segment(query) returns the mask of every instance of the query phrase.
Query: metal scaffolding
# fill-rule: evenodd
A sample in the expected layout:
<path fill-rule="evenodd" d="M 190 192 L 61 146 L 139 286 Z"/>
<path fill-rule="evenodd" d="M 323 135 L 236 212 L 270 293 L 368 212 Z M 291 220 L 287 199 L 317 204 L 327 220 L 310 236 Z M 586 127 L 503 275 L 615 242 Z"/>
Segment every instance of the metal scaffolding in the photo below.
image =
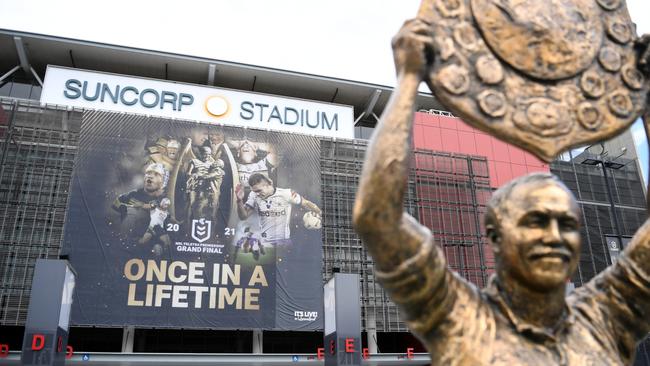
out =
<path fill-rule="evenodd" d="M 32 102 L 1 99 L 0 138 L 1 163 L 0 168 L 0 280 L 0 325 L 21 325 L 25 322 L 35 261 L 39 258 L 57 258 L 60 250 L 68 196 L 68 192 L 81 122 L 81 113 L 58 108 L 43 108 Z"/>
<path fill-rule="evenodd" d="M 482 216 L 485 211 L 485 205 L 491 194 L 487 162 L 486 158 L 418 150 L 412 154 L 412 166 L 404 204 L 406 211 L 430 229 L 437 240 L 443 247 L 450 267 L 472 282 L 481 287 L 486 284 L 488 275 L 494 268 L 493 255 L 487 246 L 482 227 Z M 407 327 L 400 318 L 398 309 L 388 298 L 374 278 L 373 263 L 352 228 L 352 209 L 367 142 L 358 140 L 345 142 L 341 141 L 321 140 L 322 191 L 324 207 L 323 246 L 324 253 L 323 274 L 324 281 L 328 280 L 334 272 L 358 273 L 361 278 L 363 328 L 384 332 L 396 332 L 407 331 Z"/>
<path fill-rule="evenodd" d="M 584 153 L 566 161 L 556 161 L 551 164 L 551 172 L 558 176 L 574 194 L 581 208 L 583 225 L 581 229 L 582 247 L 579 267 L 572 280 L 576 286 L 581 286 L 607 267 L 612 263 L 605 238 L 606 235 L 618 234 L 630 238 L 647 219 L 646 202 L 642 183 L 639 178 L 636 164 L 628 159 L 620 159 L 623 167 L 617 170 L 610 170 L 606 178 L 600 166 L 580 164 L 585 159 Z M 606 181 L 612 188 L 612 196 L 613 202 L 609 203 Z M 612 215 L 612 204 L 616 211 L 616 215 Z M 617 226 L 622 232 L 617 233 Z M 618 225 L 613 221 L 618 219 Z"/>

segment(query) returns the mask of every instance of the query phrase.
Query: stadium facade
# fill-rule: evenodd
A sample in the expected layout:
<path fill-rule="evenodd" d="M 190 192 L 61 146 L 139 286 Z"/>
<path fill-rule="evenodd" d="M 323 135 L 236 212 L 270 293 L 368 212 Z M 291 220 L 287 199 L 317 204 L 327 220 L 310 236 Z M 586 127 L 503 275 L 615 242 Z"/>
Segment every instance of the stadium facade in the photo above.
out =
<path fill-rule="evenodd" d="M 98 188 L 97 194 L 107 196 L 103 204 L 87 192 L 105 181 L 135 182 L 136 177 L 114 178 L 143 168 L 143 163 L 128 165 L 136 146 L 144 146 L 152 160 L 162 145 L 183 147 L 182 136 L 195 136 L 198 129 L 209 142 L 214 131 L 190 117 L 169 118 L 150 112 L 99 111 L 69 103 L 47 104 L 42 96 L 52 74 L 47 65 L 64 67 L 63 72 L 85 72 L 155 82 L 167 82 L 211 88 L 272 98 L 290 98 L 298 105 L 280 113 L 280 120 L 295 109 L 299 120 L 308 103 L 321 103 L 319 108 L 340 107 L 353 113 L 349 118 L 336 120 L 350 131 L 347 138 L 298 134 L 295 141 L 290 133 L 218 124 L 224 140 L 273 142 L 277 155 L 290 162 L 279 174 L 267 164 L 264 169 L 282 182 L 315 202 L 322 212 L 320 239 L 297 223 L 292 240 L 315 244 L 317 280 L 310 285 L 318 290 L 337 272 L 360 274 L 363 345 L 379 361 L 427 364 L 423 347 L 411 336 L 398 311 L 373 278 L 373 264 L 351 227 L 352 206 L 368 138 L 391 93 L 389 87 L 220 61 L 4 30 L 0 32 L 0 154 L 0 344 L 8 344 L 14 358 L 21 348 L 36 258 L 69 258 L 75 264 L 98 257 L 79 254 L 77 237 L 87 237 L 85 217 L 91 217 L 92 225 L 114 224 L 115 211 L 94 221 L 91 216 L 104 204 L 109 208 L 121 193 Z M 418 94 L 414 128 L 412 166 L 405 206 L 409 213 L 430 228 L 443 247 L 450 267 L 478 286 L 484 286 L 494 269 L 494 258 L 484 235 L 482 217 L 492 190 L 513 178 L 535 171 L 553 171 L 568 185 L 581 205 L 583 217 L 581 263 L 571 285 L 579 287 L 614 261 L 618 250 L 646 219 L 645 192 L 630 132 L 599 147 L 570 152 L 548 165 L 523 151 L 472 128 L 445 111 L 431 94 Z M 104 312 L 96 307 L 120 292 L 100 285 L 86 288 L 87 297 L 105 299 L 78 309 L 72 325 L 69 342 L 77 352 L 102 357 L 98 352 L 107 352 L 128 361 L 133 353 L 189 353 L 199 362 L 202 353 L 256 355 L 259 363 L 281 355 L 300 355 L 300 362 L 315 362 L 316 349 L 323 346 L 323 334 L 316 322 L 302 330 L 292 319 L 240 316 L 238 311 L 226 313 L 216 321 L 208 316 L 197 321 L 164 316 L 153 306 L 135 317 L 114 315 L 126 311 L 118 305 Z M 143 104 L 158 102 L 151 111 L 164 109 L 165 97 L 170 110 L 181 109 L 190 100 L 163 88 L 154 99 L 139 99 Z M 205 169 L 244 174 L 235 148 L 219 146 L 225 166 Z M 177 220 L 181 228 L 198 214 L 189 187 L 172 180 L 188 198 L 177 205 L 187 207 L 185 220 Z M 222 249 L 241 259 L 246 247 L 249 260 L 263 245 L 244 240 L 243 247 L 232 244 Z M 69 84 L 68 94 L 99 99 L 101 94 L 86 93 L 81 79 L 68 78 L 80 82 Z M 650 348 L 641 345 L 637 358 L 638 365 L 650 365 Z M 332 125 L 332 117 L 321 110 L 312 115 L 311 123 L 318 119 L 321 126 Z M 97 86 L 97 93 L 109 93 L 101 100 L 119 99 L 114 88 Z M 135 289 L 129 296 L 129 304 L 147 304 Z M 125 259 L 107 249 L 103 263 Z M 314 169 L 313 182 L 298 184 L 300 175 L 309 176 Z M 188 143 L 187 152 L 200 150 L 209 145 Z M 253 102 L 242 116 L 257 118 Z M 407 348 L 413 348 L 419 359 L 404 359 Z M 233 198 L 237 184 L 225 178 L 218 183 L 231 186 Z M 218 205 L 235 208 L 234 198 L 226 202 L 222 198 Z M 118 138 L 125 141 L 123 149 L 110 145 Z M 100 234 L 96 234 L 100 245 L 111 244 Z M 193 164 L 204 164 L 198 151 Z M 226 362 L 224 357 L 215 356 L 213 362 Z M 229 219 L 220 230 L 229 232 Z M 117 161 L 114 173 L 105 173 Z M 145 131 L 166 129 L 162 134 Z M 278 294 L 276 303 L 284 303 Z"/>

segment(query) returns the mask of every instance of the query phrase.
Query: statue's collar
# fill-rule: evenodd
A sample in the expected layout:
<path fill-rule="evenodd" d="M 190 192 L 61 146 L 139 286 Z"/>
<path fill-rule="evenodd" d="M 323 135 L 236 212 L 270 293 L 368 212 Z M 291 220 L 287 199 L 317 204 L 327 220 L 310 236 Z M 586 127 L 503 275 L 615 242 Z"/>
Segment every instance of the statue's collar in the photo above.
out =
<path fill-rule="evenodd" d="M 518 333 L 524 335 L 537 341 L 556 343 L 559 336 L 573 324 L 575 320 L 574 314 L 569 306 L 565 306 L 563 318 L 553 330 L 549 330 L 529 323 L 516 316 L 505 300 L 496 275 L 492 275 L 490 279 L 488 285 L 483 291 L 491 302 L 495 304 L 502 314 L 511 324 Z"/>

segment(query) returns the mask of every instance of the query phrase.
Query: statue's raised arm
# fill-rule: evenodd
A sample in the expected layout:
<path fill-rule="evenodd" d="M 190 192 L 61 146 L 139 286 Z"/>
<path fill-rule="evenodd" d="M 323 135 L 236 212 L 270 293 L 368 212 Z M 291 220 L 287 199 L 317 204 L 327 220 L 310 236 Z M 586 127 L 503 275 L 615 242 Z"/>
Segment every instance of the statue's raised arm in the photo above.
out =
<path fill-rule="evenodd" d="M 418 335 L 425 334 L 438 327 L 447 319 L 448 327 L 453 327 L 456 320 L 450 320 L 459 293 L 464 293 L 471 287 L 447 269 L 446 261 L 441 248 L 433 243 L 432 233 L 404 211 L 403 203 L 411 157 L 411 140 L 414 103 L 418 88 L 427 67 L 427 55 L 433 55 L 431 38 L 428 32 L 430 26 L 419 20 L 407 21 L 393 40 L 393 47 L 398 79 L 398 85 L 375 131 L 368 148 L 354 209 L 354 226 L 375 262 L 375 275 L 396 304 L 400 306 L 403 318 Z"/>

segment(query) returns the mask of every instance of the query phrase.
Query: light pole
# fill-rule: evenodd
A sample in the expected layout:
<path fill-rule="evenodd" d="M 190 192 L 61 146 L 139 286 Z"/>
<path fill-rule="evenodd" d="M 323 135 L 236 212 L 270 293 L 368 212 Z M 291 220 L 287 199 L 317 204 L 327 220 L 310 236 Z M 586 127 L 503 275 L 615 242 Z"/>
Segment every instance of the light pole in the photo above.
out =
<path fill-rule="evenodd" d="M 611 211 L 612 219 L 614 221 L 614 225 L 615 235 L 618 241 L 618 247 L 622 249 L 623 240 L 616 210 L 614 199 L 609 181 L 607 169 L 617 170 L 623 168 L 625 164 L 615 162 L 613 161 L 623 156 L 627 150 L 624 146 L 621 150 L 621 154 L 610 160 L 606 160 L 604 159 L 606 155 L 604 144 L 600 143 L 601 151 L 596 158 L 589 157 L 579 164 L 595 166 L 596 164 L 601 166 L 606 188 Z"/>

